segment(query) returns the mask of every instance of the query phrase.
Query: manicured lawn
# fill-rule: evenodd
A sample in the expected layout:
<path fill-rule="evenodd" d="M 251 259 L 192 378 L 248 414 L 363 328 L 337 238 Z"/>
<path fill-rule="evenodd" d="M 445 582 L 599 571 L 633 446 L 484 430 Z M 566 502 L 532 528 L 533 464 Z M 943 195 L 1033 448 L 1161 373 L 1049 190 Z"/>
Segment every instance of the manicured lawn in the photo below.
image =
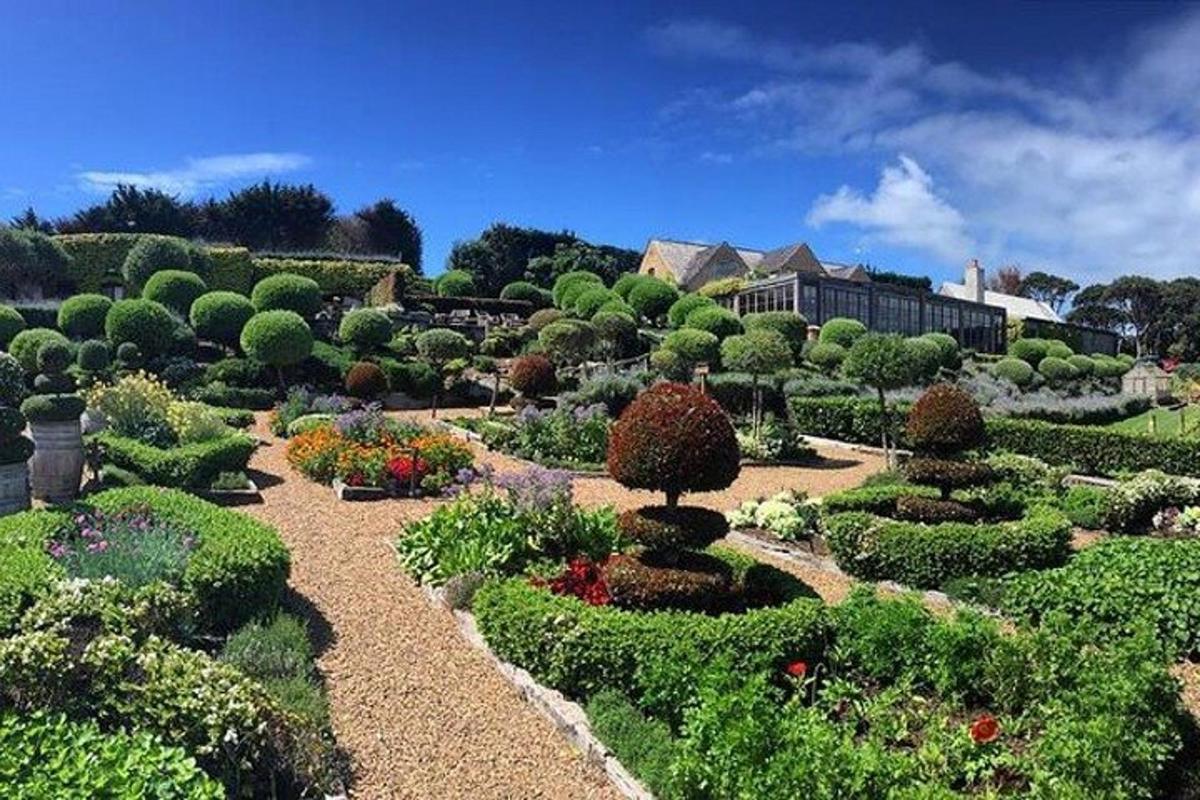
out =
<path fill-rule="evenodd" d="M 1181 409 L 1153 408 L 1141 414 L 1104 426 L 1111 429 L 1131 433 L 1151 433 L 1151 418 L 1155 420 L 1154 435 L 1166 438 L 1173 438 L 1181 435 L 1181 419 L 1184 423 L 1185 435 L 1191 437 L 1200 435 L 1200 410 L 1186 405 Z"/>

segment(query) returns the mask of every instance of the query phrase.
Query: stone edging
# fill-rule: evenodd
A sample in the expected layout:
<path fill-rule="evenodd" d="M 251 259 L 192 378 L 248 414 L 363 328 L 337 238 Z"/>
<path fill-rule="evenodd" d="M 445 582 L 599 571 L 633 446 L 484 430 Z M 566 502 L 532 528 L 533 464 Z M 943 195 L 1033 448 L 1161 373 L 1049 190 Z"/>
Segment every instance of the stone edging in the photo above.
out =
<path fill-rule="evenodd" d="M 484 654 L 521 697 L 554 725 L 563 736 L 591 763 L 601 768 L 614 788 L 628 800 L 654 800 L 654 796 L 632 775 L 592 732 L 586 714 L 580 705 L 565 698 L 562 693 L 544 686 L 537 682 L 529 672 L 502 660 L 493 653 L 478 630 L 473 615 L 466 611 L 449 609 L 440 590 L 421 585 L 422 592 L 433 607 L 450 611 L 463 638 L 474 648 Z"/>

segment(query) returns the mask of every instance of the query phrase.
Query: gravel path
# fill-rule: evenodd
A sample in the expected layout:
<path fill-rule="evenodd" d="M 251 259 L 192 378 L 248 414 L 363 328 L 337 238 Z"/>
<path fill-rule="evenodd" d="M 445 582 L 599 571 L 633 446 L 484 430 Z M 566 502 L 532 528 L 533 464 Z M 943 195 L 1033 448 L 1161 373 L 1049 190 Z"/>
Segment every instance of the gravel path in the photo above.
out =
<path fill-rule="evenodd" d="M 244 510 L 276 526 L 293 554 L 290 585 L 322 651 L 317 661 L 328 684 L 334 729 L 353 764 L 352 798 L 618 798 L 602 773 L 575 753 L 553 727 L 522 700 L 480 654 L 463 641 L 449 613 L 430 606 L 419 588 L 399 570 L 389 544 L 405 522 L 428 515 L 436 503 L 409 499 L 357 504 L 335 500 L 332 489 L 310 482 L 290 470 L 284 458 L 284 442 L 271 436 L 260 413 L 255 430 L 266 442 L 253 456 L 249 469 L 263 491 L 264 503 Z M 830 453 L 838 461 L 823 469 L 747 467 L 730 491 L 689 496 L 692 501 L 725 511 L 743 500 L 787 488 L 803 488 L 815 495 L 854 485 L 880 466 L 871 456 Z M 655 501 L 652 493 L 628 491 L 606 478 L 580 478 L 575 485 L 579 502 L 627 507 Z M 521 467 L 520 462 L 476 447 L 478 458 L 500 471 Z M 428 420 L 428 411 L 407 415 Z"/>

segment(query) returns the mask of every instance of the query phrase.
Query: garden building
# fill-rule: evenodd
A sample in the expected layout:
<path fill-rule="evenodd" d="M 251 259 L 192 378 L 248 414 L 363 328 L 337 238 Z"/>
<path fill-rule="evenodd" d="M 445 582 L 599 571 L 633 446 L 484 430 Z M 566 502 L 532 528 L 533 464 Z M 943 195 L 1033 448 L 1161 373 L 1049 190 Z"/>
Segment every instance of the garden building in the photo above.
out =
<path fill-rule="evenodd" d="M 1171 375 L 1151 361 L 1138 361 L 1122 378 L 1122 393 L 1150 397 L 1156 402 L 1167 399 L 1171 396 Z"/>

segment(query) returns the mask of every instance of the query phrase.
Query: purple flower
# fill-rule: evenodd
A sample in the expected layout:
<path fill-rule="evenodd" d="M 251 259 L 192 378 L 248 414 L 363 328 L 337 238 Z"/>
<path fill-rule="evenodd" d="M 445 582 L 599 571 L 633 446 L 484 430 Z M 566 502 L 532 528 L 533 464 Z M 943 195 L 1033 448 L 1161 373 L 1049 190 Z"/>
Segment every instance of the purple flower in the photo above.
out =
<path fill-rule="evenodd" d="M 570 504 L 572 495 L 571 475 L 565 471 L 535 466 L 521 471 L 502 474 L 495 479 L 495 485 L 506 492 L 511 503 L 519 510 L 525 512 L 538 512 L 545 511 L 558 504 Z"/>
<path fill-rule="evenodd" d="M 51 542 L 47 550 L 53 559 L 60 559 L 64 557 L 68 554 L 69 550 L 66 545 L 60 542 Z"/>
<path fill-rule="evenodd" d="M 517 416 L 517 422 L 524 424 L 542 420 L 547 414 L 531 405 L 527 405 L 521 409 Z"/>

